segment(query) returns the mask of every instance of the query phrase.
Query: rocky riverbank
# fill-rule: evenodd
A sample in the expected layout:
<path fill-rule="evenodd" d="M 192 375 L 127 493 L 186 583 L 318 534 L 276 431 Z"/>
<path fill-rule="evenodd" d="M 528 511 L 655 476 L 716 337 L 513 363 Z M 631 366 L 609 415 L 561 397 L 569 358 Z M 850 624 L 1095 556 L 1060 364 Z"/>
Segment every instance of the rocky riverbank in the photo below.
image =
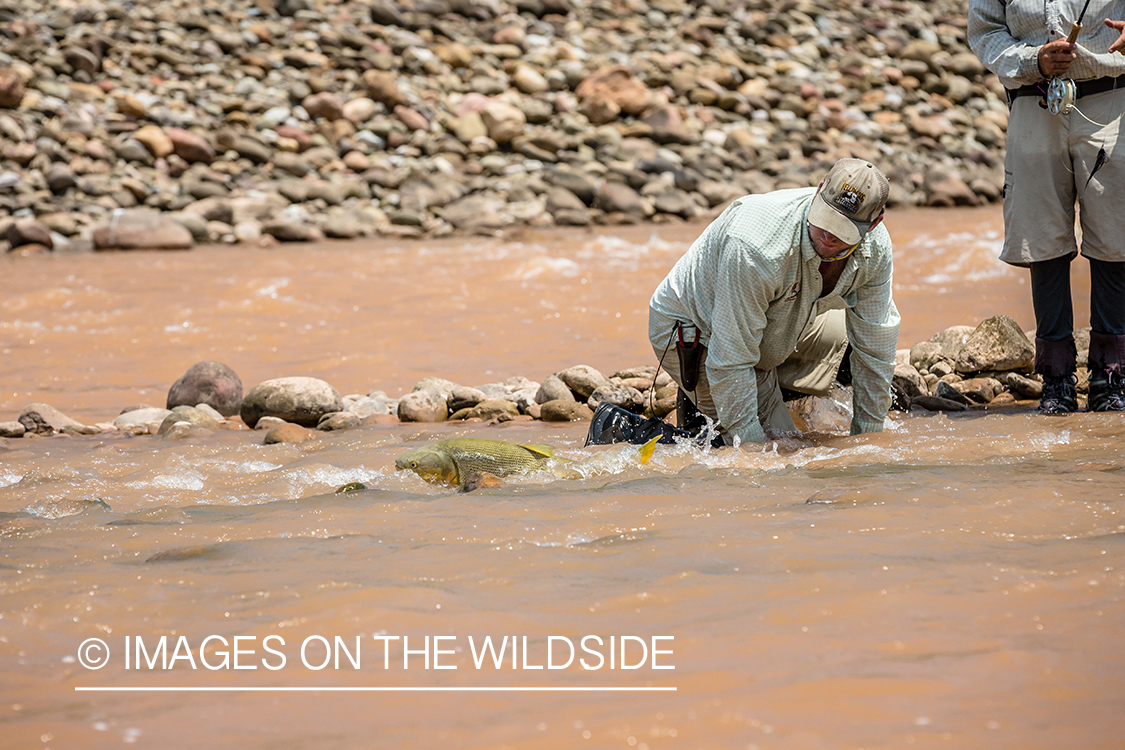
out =
<path fill-rule="evenodd" d="M 265 243 L 370 236 L 438 236 L 456 233 L 498 233 L 523 225 L 579 225 L 677 221 L 706 217 L 739 195 L 815 184 L 837 158 L 854 155 L 877 162 L 892 181 L 891 202 L 900 205 L 973 205 L 999 200 L 1007 111 L 998 81 L 984 70 L 965 42 L 965 0 L 859 2 L 738 0 L 182 0 L 148 3 L 101 0 L 0 0 L 0 235 L 14 252 L 189 247 L 200 242 Z"/>
<path fill-rule="evenodd" d="M 538 420 L 564 422 L 589 420 L 598 404 L 605 400 L 642 415 L 664 417 L 674 412 L 677 388 L 667 373 L 649 364 L 623 369 L 608 376 L 587 365 L 577 365 L 535 381 L 518 375 L 499 382 L 470 387 L 438 377 L 423 378 L 410 392 L 394 398 L 379 390 L 344 396 L 325 380 L 307 377 L 284 377 L 261 382 L 244 394 L 242 381 L 230 367 L 216 361 L 195 364 L 170 387 L 165 408 L 142 404 L 125 407 L 112 421 L 86 426 L 47 404 L 31 404 L 13 421 L 0 423 L 0 438 L 112 433 L 153 434 L 172 440 L 203 436 L 220 429 L 266 430 L 265 443 L 302 442 L 327 432 L 379 423 L 469 421 L 492 424 L 516 420 Z M 1029 407 L 1041 396 L 1042 382 L 1032 371 L 1035 349 L 1027 334 L 1008 316 L 994 316 L 975 326 L 954 326 L 896 354 L 892 409 L 902 412 L 953 412 L 994 408 L 1025 402 Z M 1079 392 L 1085 394 L 1089 328 L 1078 332 Z M 826 399 L 805 398 L 790 407 L 799 420 L 817 410 Z M 833 403 L 829 410 L 841 411 L 831 428 L 846 431 L 850 417 L 843 404 Z"/>

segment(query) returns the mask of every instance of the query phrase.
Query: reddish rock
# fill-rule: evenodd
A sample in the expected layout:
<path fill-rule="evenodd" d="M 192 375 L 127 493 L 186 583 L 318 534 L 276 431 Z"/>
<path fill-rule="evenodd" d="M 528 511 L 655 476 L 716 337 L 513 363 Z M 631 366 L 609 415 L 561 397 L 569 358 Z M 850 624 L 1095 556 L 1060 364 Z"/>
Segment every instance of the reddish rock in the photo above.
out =
<path fill-rule="evenodd" d="M 175 154 L 189 163 L 199 162 L 209 164 L 216 158 L 216 152 L 213 146 L 203 136 L 178 128 L 169 128 L 165 133 L 172 142 Z"/>
<path fill-rule="evenodd" d="M 279 137 L 289 139 L 298 143 L 298 152 L 303 152 L 309 150 L 315 145 L 312 136 L 300 128 L 283 125 L 276 128 L 276 132 Z"/>
<path fill-rule="evenodd" d="M 402 105 L 397 105 L 393 110 L 396 117 L 412 130 L 426 131 L 429 127 L 429 121 L 422 115 L 414 110 Z"/>
<path fill-rule="evenodd" d="M 224 416 L 231 416 L 239 414 L 243 398 L 243 383 L 233 369 L 222 363 L 214 361 L 204 361 L 194 365 L 171 386 L 167 399 L 167 409 L 173 409 L 178 406 L 195 406 L 201 403 L 205 403 L 211 406 Z"/>
<path fill-rule="evenodd" d="M 19 74 L 11 68 L 0 68 L 0 107 L 12 109 L 18 107 L 25 93 L 25 83 Z"/>
<path fill-rule="evenodd" d="M 643 82 L 632 74 L 628 66 L 618 65 L 600 69 L 583 81 L 576 90 L 576 95 L 581 102 L 588 98 L 598 97 L 611 101 L 619 107 L 622 112 L 631 115 L 639 115 L 647 109 L 651 102 L 650 92 Z"/>
<path fill-rule="evenodd" d="M 313 117 L 322 118 L 332 121 L 344 118 L 344 109 L 343 102 L 331 92 L 322 92 L 305 97 L 301 106 Z"/>

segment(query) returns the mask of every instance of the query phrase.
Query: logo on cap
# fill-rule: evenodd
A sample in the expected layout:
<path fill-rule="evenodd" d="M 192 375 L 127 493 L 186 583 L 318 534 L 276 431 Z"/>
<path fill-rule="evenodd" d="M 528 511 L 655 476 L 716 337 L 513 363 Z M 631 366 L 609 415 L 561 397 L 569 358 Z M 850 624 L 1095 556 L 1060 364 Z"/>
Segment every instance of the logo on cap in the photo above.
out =
<path fill-rule="evenodd" d="M 845 181 L 841 187 L 840 192 L 834 197 L 833 202 L 842 209 L 854 214 L 859 210 L 860 206 L 866 199 L 866 194 Z"/>

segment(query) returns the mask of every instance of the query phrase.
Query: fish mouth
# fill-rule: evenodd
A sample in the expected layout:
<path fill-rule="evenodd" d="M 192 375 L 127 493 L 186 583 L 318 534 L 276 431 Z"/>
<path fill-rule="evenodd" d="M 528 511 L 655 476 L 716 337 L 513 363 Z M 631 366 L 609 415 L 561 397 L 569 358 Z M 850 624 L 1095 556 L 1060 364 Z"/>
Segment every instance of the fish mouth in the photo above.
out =
<path fill-rule="evenodd" d="M 428 483 L 444 483 L 447 479 L 438 471 L 431 471 L 420 469 L 413 469 L 415 474 Z"/>

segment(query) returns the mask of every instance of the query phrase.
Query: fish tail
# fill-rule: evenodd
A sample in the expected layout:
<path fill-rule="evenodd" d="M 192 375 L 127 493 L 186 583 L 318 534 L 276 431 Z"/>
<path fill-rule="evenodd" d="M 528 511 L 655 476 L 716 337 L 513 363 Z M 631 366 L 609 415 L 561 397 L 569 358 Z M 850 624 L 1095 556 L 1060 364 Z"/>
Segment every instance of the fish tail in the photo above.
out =
<path fill-rule="evenodd" d="M 662 435 L 657 435 L 641 446 L 639 450 L 640 462 L 643 465 L 647 463 L 653 454 L 657 444 L 662 437 Z"/>

